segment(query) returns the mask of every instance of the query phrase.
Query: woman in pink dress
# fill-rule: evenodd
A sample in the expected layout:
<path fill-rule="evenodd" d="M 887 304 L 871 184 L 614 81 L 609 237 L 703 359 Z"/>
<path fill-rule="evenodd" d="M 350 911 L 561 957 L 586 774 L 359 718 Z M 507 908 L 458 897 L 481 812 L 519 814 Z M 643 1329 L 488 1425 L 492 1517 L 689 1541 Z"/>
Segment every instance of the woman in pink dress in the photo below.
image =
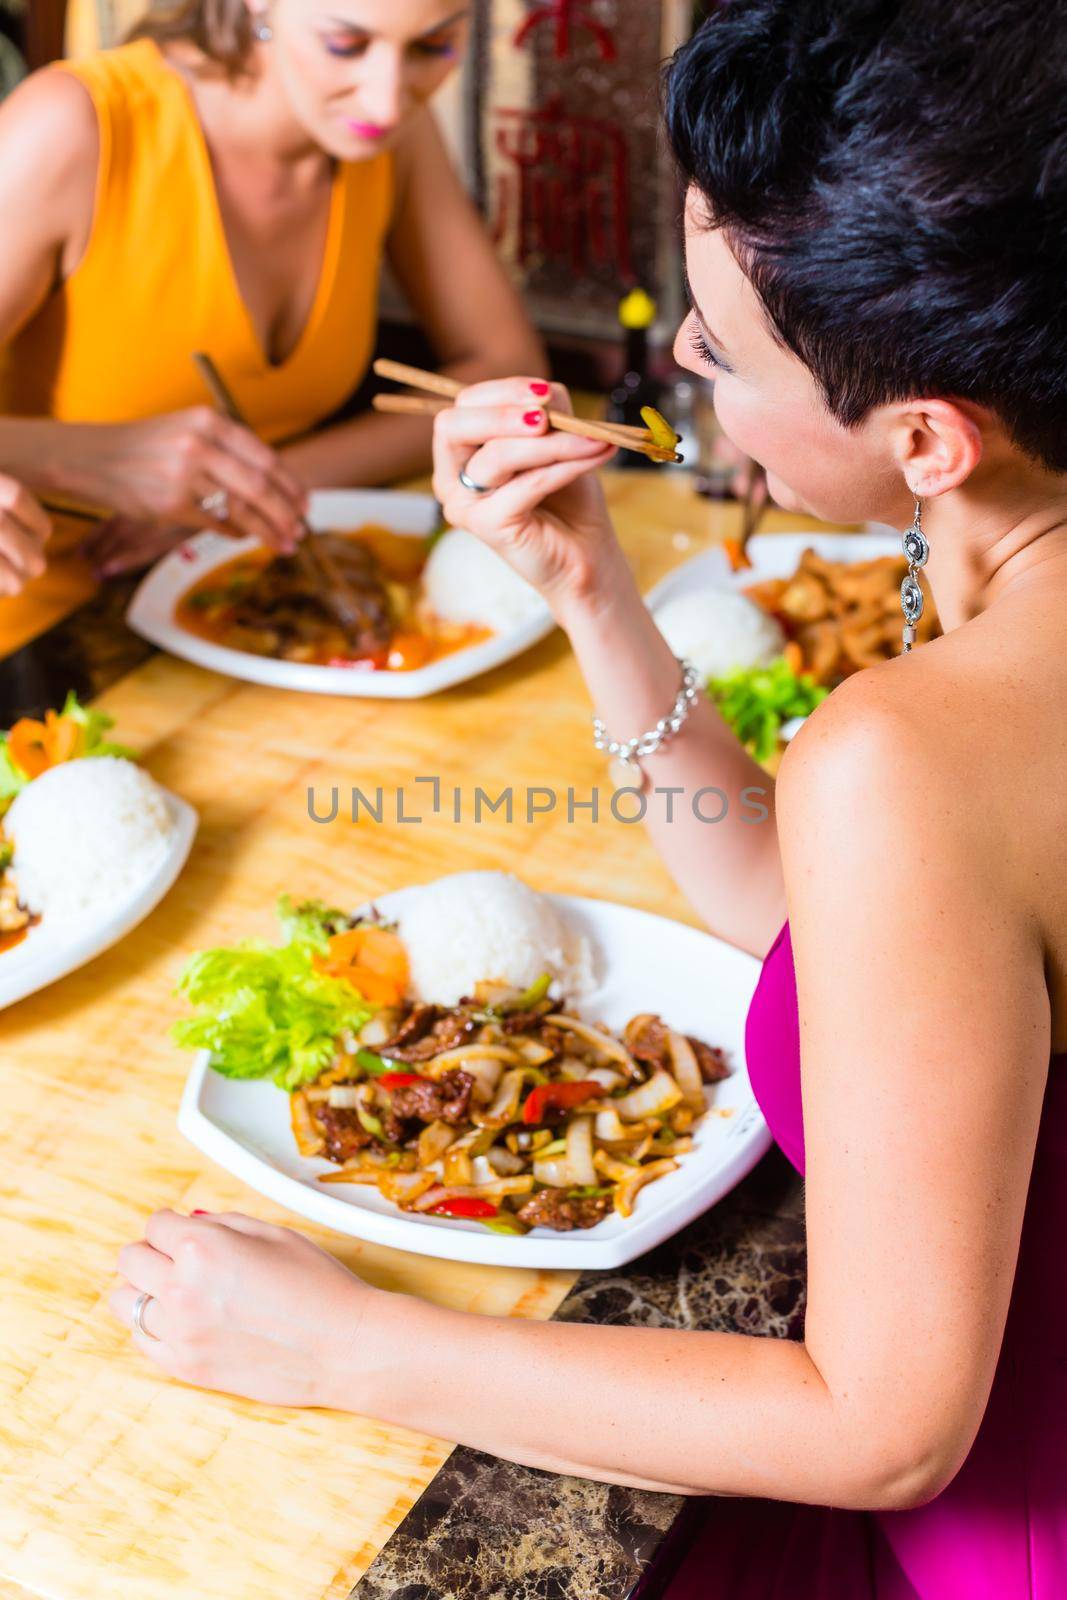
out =
<path fill-rule="evenodd" d="M 741 804 L 707 827 L 684 801 L 648 810 L 655 841 L 713 932 L 766 960 L 748 1024 L 748 1063 L 773 1131 L 805 1177 L 810 1289 L 804 1340 L 498 1320 L 453 1312 L 367 1287 L 296 1234 L 238 1217 L 158 1215 L 123 1255 L 114 1311 L 129 1322 L 140 1300 L 142 1349 L 175 1377 L 280 1403 L 342 1406 L 559 1472 L 714 1498 L 675 1595 L 748 1600 L 1060 1600 L 1067 1583 L 1067 905 L 1064 709 L 1067 704 L 1067 4 L 1016 0 L 733 0 L 682 50 L 669 78 L 668 129 L 689 184 L 685 231 L 693 307 L 678 338 L 678 360 L 714 380 L 720 423 L 741 449 L 765 463 L 776 500 L 830 519 L 912 525 L 907 611 L 932 590 L 945 636 L 847 680 L 813 715 L 783 760 L 768 824 L 754 827 Z M 519 379 L 475 387 L 438 420 L 436 488 L 452 521 L 474 529 L 544 593 L 570 637 L 601 719 L 619 743 L 661 725 L 679 690 L 680 667 L 651 621 L 613 536 L 593 470 L 611 453 L 547 429 L 543 387 Z M 767 780 L 702 696 L 677 732 L 642 760 L 645 782 L 689 794 L 711 784 L 733 796 Z"/>

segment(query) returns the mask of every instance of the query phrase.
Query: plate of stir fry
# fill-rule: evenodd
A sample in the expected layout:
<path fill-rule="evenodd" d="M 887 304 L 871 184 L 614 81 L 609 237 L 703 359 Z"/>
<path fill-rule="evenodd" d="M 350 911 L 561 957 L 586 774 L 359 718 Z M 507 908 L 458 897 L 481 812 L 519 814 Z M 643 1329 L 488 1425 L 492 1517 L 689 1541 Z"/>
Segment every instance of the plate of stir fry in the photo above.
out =
<path fill-rule="evenodd" d="M 199 1148 L 252 1186 L 301 1215 L 374 1242 L 454 1260 L 547 1267 L 613 1267 L 660 1243 L 724 1195 L 763 1155 L 770 1138 L 749 1086 L 744 1057 L 744 1021 L 760 967 L 753 958 L 693 928 L 607 902 L 543 896 L 595 952 L 596 982 L 578 1001 L 548 969 L 524 988 L 487 976 L 457 1000 L 413 994 L 402 912 L 419 889 L 398 891 L 351 917 L 314 903 L 280 906 L 284 943 L 252 941 L 192 958 L 179 986 L 194 1010 L 174 1027 L 178 1044 L 199 1051 L 184 1094 L 179 1127 Z"/>

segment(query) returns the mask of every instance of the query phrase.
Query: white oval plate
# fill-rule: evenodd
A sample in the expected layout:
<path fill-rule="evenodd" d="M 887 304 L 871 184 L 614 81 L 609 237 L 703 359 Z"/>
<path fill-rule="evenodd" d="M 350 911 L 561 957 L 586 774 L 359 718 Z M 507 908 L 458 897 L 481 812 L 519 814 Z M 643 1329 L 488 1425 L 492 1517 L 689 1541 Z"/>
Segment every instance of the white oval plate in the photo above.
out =
<path fill-rule="evenodd" d="M 740 572 L 733 571 L 722 547 L 716 546 L 687 561 L 672 571 L 647 594 L 646 603 L 652 612 L 680 594 L 715 588 L 726 588 L 739 592 L 754 583 L 792 575 L 806 549 L 813 548 L 823 559 L 848 564 L 901 554 L 900 536 L 885 534 L 801 533 L 755 535 L 746 547 L 753 566 Z M 782 726 L 781 736 L 788 743 L 807 719 L 798 716 Z"/>
<path fill-rule="evenodd" d="M 564 1234 L 540 1227 L 521 1237 L 494 1234 L 474 1222 L 404 1213 L 367 1186 L 322 1185 L 317 1175 L 338 1169 L 324 1160 L 299 1156 L 291 1132 L 287 1094 L 268 1083 L 224 1079 L 210 1069 L 206 1054 L 198 1057 L 186 1082 L 178 1128 L 201 1151 L 256 1190 L 300 1216 L 356 1237 L 409 1252 L 463 1262 L 577 1270 L 616 1268 L 663 1242 L 719 1200 L 750 1171 L 772 1142 L 750 1085 L 744 1055 L 744 1025 L 761 966 L 755 958 L 695 928 L 610 902 L 553 896 L 555 903 L 591 940 L 602 982 L 581 1010 L 586 1016 L 619 1028 L 640 1011 L 659 1012 L 676 1028 L 727 1049 L 732 1076 L 707 1091 L 713 1110 L 696 1128 L 694 1150 L 679 1158 L 679 1170 L 647 1185 L 637 1196 L 634 1214 L 627 1220 L 613 1213 L 593 1229 Z M 406 889 L 375 901 L 388 916 L 417 889 Z"/>
<path fill-rule="evenodd" d="M 365 698 L 414 699 L 429 696 L 491 670 L 522 653 L 547 636 L 556 625 L 547 606 L 527 622 L 413 671 L 401 672 L 322 666 L 279 660 L 230 649 L 193 635 L 175 622 L 175 608 L 180 597 L 211 570 L 258 546 L 254 538 L 234 540 L 212 532 L 197 534 L 154 566 L 135 592 L 125 617 L 128 626 L 146 640 L 171 654 L 221 674 L 267 686 L 303 692 Z M 430 496 L 389 491 L 322 490 L 311 495 L 308 521 L 317 532 L 378 522 L 401 536 L 425 539 L 439 523 L 436 503 Z"/>
<path fill-rule="evenodd" d="M 194 840 L 199 821 L 196 811 L 179 797 L 163 789 L 164 799 L 175 825 L 167 853 L 140 887 L 112 906 L 106 918 L 85 917 L 62 922 L 46 917 L 29 930 L 21 942 L 0 955 L 0 1010 L 66 976 L 124 938 L 137 925 L 144 920 L 169 891 L 182 870 Z"/>

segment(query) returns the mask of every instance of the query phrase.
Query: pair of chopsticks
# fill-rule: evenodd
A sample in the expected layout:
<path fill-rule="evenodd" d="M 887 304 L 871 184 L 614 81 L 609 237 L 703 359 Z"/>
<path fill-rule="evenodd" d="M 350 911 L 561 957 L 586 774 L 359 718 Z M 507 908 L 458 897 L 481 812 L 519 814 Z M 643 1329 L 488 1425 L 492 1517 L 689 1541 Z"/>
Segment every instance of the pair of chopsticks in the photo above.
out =
<path fill-rule="evenodd" d="M 325 607 L 331 611 L 344 631 L 348 644 L 357 645 L 361 614 L 360 608 L 346 581 L 331 558 L 315 544 L 311 529 L 305 520 L 304 528 L 308 538 L 297 546 L 296 557 L 306 578 Z M 192 359 L 219 409 L 232 420 L 253 431 L 212 358 L 206 352 L 193 352 Z"/>
<path fill-rule="evenodd" d="M 377 359 L 373 367 L 375 374 L 388 380 L 403 384 L 422 393 L 411 395 L 379 394 L 373 398 L 374 409 L 391 414 L 432 416 L 448 408 L 465 386 L 446 377 L 386 359 Z M 682 461 L 681 455 L 657 445 L 649 429 L 586 420 L 550 409 L 546 413 L 550 426 L 558 431 L 606 443 L 641 454 L 655 461 Z"/>

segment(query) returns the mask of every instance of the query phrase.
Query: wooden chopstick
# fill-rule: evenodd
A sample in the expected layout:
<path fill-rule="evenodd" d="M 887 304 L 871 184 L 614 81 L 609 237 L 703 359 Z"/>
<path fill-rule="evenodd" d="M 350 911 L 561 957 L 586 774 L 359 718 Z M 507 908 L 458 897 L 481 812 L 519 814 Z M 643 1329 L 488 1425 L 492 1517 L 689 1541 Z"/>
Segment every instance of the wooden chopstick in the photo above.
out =
<path fill-rule="evenodd" d="M 655 445 L 650 431 L 576 418 L 569 414 L 548 409 L 546 413 L 550 425 L 556 430 L 573 435 L 607 443 L 645 455 L 656 461 L 682 461 L 682 456 Z M 382 358 L 374 362 L 373 371 L 379 376 L 438 397 L 446 401 L 455 399 L 464 386 L 449 378 Z M 383 411 L 394 410 L 393 406 L 378 401 L 415 400 L 415 396 L 379 396 L 374 399 L 375 408 Z M 401 414 L 434 414 L 445 407 L 436 405 L 430 411 L 424 406 L 406 404 Z"/>
<path fill-rule="evenodd" d="M 94 523 L 106 521 L 115 516 L 112 510 L 101 507 L 97 508 L 77 503 L 69 503 L 58 499 L 38 496 L 39 502 L 43 508 L 53 516 Z"/>
<path fill-rule="evenodd" d="M 354 645 L 358 643 L 356 633 L 360 619 L 360 611 L 351 590 L 334 562 L 314 545 L 312 531 L 305 519 L 304 526 L 308 538 L 297 546 L 296 558 L 324 604 L 332 611 L 345 631 L 347 642 Z M 246 427 L 250 425 L 212 358 L 205 352 L 192 352 L 192 359 L 220 410 L 232 420 Z"/>
<path fill-rule="evenodd" d="M 747 543 L 757 530 L 769 503 L 769 492 L 765 468 L 753 463 L 743 505 L 742 529 L 739 543 L 741 555 L 745 555 Z"/>

